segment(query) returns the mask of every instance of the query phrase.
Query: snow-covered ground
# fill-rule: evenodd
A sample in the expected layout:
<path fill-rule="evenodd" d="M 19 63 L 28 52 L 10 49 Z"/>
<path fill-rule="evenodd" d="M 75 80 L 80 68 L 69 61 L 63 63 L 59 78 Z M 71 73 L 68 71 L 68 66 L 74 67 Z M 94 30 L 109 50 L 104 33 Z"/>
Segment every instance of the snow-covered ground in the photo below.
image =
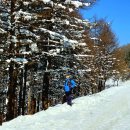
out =
<path fill-rule="evenodd" d="M 0 130 L 130 130 L 130 81 L 126 81 L 128 82 L 120 83 L 118 87 L 112 87 L 101 92 L 100 93 L 89 96 L 82 97 L 77 99 L 73 100 L 74 103 L 72 107 L 67 105 L 66 103 L 62 105 L 63 104 L 60 104 L 54 107 L 50 107 L 47 111 L 42 111 L 34 115 L 20 116 L 17 118 L 11 121 L 5 123 L 4 122 L 2 126 L 0 126 Z"/>

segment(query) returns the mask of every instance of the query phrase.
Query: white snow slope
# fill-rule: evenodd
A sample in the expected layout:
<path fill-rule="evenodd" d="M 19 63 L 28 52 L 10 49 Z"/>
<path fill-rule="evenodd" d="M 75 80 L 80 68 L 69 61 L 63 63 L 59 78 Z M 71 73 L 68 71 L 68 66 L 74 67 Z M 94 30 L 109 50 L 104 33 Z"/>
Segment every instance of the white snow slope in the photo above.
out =
<path fill-rule="evenodd" d="M 54 107 L 50 107 L 47 111 L 42 111 L 34 115 L 20 116 L 13 120 L 8 122 L 3 123 L 3 124 L 4 125 L 0 126 L 0 130 L 130 130 L 130 81 L 126 81 L 128 82 L 120 83 L 119 87 L 112 87 L 101 92 L 100 93 L 75 99 L 76 100 L 73 100 L 74 103 L 72 107 L 67 105 L 66 103 L 62 105 L 63 104 L 60 104 Z"/>

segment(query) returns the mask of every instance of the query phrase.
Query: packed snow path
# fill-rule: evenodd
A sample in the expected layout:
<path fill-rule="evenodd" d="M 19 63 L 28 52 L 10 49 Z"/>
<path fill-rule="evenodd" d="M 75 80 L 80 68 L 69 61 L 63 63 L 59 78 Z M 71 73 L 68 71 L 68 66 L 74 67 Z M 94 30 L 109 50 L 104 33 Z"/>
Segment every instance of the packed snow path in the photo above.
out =
<path fill-rule="evenodd" d="M 0 130 L 130 130 L 130 81 L 126 81 L 128 82 L 122 83 L 117 87 L 113 87 L 105 90 L 97 94 L 92 95 L 83 97 L 73 100 L 74 103 L 72 107 L 65 104 L 61 105 L 61 104 L 54 107 L 50 107 L 47 111 L 42 111 L 34 115 L 26 116 L 21 116 L 9 122 L 3 123 L 2 127 L 0 125 Z"/>

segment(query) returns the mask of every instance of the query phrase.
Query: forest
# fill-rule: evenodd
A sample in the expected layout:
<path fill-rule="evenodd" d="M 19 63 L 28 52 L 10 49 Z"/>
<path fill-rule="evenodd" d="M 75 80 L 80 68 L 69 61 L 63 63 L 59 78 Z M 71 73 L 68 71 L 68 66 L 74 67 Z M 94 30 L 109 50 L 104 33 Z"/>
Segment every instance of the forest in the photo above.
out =
<path fill-rule="evenodd" d="M 84 20 L 80 14 L 80 8 L 84 8 L 87 9 L 96 4 L 96 0 L 86 0 L 82 2 L 81 1 L 61 0 L 0 0 L 0 120 L 4 121 L 8 121 L 13 119 L 20 115 L 33 114 L 42 110 L 46 110 L 50 106 L 54 106 L 59 103 L 62 103 L 62 100 L 64 93 L 63 87 L 66 76 L 68 72 L 77 83 L 75 94 L 74 92 L 75 98 L 99 92 L 105 89 L 105 83 L 110 78 L 118 82 L 118 79 L 125 80 L 129 77 L 130 71 L 129 69 L 130 65 L 130 47 L 119 47 L 117 38 L 111 28 L 111 24 L 108 24 L 106 20 L 101 18 L 102 19 L 93 18 L 94 21 Z"/>

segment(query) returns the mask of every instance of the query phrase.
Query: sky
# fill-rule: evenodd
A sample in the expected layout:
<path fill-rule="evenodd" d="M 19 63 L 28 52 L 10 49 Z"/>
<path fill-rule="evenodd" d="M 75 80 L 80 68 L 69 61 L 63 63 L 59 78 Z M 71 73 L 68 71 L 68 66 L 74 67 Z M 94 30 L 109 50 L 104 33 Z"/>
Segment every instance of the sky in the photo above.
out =
<path fill-rule="evenodd" d="M 42 111 L 37 113 L 33 115 L 20 116 L 8 122 L 3 123 L 1 127 L 0 125 L 0 130 L 130 130 L 130 85 L 129 87 L 130 81 L 125 81 L 127 82 L 119 82 L 119 86 L 115 86 L 108 88 L 103 91 L 99 93 L 78 98 L 73 100 L 73 104 L 74 105 L 70 106 L 65 103 L 66 104 L 59 104 L 54 107 L 49 107 L 46 111 Z M 112 81 L 110 79 L 108 82 L 107 80 L 107 85 L 114 85 Z"/>
<path fill-rule="evenodd" d="M 84 19 L 89 19 L 95 16 L 98 18 L 105 18 L 107 21 L 108 22 L 112 23 L 112 30 L 116 35 L 118 39 L 119 45 L 124 45 L 130 43 L 130 1 L 128 0 L 123 1 L 121 0 L 97 0 L 97 2 L 94 6 L 87 10 L 82 10 L 82 14 Z"/>

